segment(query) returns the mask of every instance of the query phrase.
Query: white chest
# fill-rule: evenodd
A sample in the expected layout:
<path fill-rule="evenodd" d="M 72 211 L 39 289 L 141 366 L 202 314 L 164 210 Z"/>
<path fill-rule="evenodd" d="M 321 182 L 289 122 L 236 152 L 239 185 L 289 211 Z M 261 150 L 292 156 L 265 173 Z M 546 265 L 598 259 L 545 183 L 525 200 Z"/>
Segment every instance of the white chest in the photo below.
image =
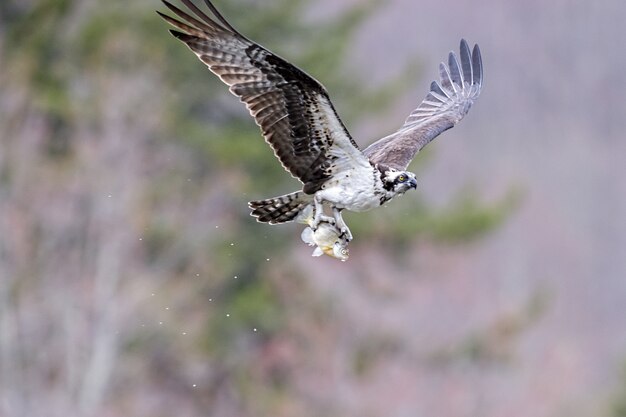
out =
<path fill-rule="evenodd" d="M 346 171 L 340 174 L 333 180 L 327 182 L 324 187 L 316 193 L 324 200 L 339 208 L 344 208 L 351 211 L 362 212 L 380 206 L 382 193 L 384 192 L 378 171 L 372 168 L 367 170 L 363 169 Z"/>

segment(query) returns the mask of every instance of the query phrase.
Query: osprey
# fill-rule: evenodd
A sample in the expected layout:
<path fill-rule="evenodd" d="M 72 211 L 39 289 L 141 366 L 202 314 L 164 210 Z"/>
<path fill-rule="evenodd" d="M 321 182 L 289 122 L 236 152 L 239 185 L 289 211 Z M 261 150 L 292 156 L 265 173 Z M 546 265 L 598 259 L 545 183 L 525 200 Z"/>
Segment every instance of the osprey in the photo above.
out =
<path fill-rule="evenodd" d="M 439 67 L 440 80 L 432 82 L 427 96 L 409 116 L 399 130 L 375 142 L 361 151 L 338 116 L 326 90 L 319 82 L 298 68 L 247 38 L 230 25 L 209 0 L 204 0 L 214 17 L 209 16 L 190 0 L 182 0 L 193 16 L 164 0 L 162 1 L 180 20 L 158 12 L 161 17 L 178 29 L 169 31 L 189 47 L 230 89 L 245 105 L 261 129 L 264 137 L 286 170 L 303 183 L 302 190 L 269 199 L 249 202 L 251 213 L 258 221 L 276 224 L 297 221 L 308 223 L 314 233 L 322 222 L 335 226 L 342 242 L 350 241 L 352 236 L 341 215 L 341 210 L 364 211 L 377 207 L 417 186 L 416 175 L 407 171 L 407 167 L 417 153 L 438 135 L 457 124 L 467 113 L 480 92 L 483 80 L 481 54 L 477 44 L 471 52 L 466 40 L 460 41 L 460 61 L 452 51 L 448 56 L 448 65 L 441 63 Z"/>

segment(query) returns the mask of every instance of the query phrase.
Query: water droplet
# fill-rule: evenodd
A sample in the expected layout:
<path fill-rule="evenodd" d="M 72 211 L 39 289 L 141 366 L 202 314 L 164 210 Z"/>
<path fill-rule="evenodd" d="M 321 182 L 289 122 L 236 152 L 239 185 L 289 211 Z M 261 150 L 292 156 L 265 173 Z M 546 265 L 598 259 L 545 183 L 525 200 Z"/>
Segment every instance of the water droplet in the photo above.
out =
<path fill-rule="evenodd" d="M 235 274 L 234 279 L 237 279 L 239 277 L 236 275 Z"/>
<path fill-rule="evenodd" d="M 234 243 L 230 243 L 230 246 L 234 246 L 236 244 Z"/>
<path fill-rule="evenodd" d="M 227 312 L 226 317 L 230 317 L 230 314 L 228 313 Z"/>
<path fill-rule="evenodd" d="M 198 386 L 195 384 L 193 384 L 192 387 L 194 387 L 194 388 Z"/>
<path fill-rule="evenodd" d="M 166 310 L 169 310 L 169 307 L 165 307 Z"/>
<path fill-rule="evenodd" d="M 256 332 L 257 332 L 257 328 L 253 328 L 253 331 Z"/>
<path fill-rule="evenodd" d="M 160 320 L 159 325 L 162 325 L 164 323 L 161 321 Z"/>
<path fill-rule="evenodd" d="M 186 335 L 187 333 L 186 332 L 182 332 L 182 335 Z"/>
<path fill-rule="evenodd" d="M 270 261 L 270 258 L 266 258 L 266 261 Z"/>

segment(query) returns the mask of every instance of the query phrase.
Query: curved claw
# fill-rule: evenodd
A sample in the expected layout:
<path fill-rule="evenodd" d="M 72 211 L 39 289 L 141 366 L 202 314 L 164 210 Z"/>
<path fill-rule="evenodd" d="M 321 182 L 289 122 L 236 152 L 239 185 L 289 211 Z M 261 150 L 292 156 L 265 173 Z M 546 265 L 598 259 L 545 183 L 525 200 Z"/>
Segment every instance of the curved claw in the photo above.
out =
<path fill-rule="evenodd" d="M 347 226 L 340 228 L 340 232 L 339 238 L 346 241 L 347 242 L 349 242 L 353 240 L 353 236 L 352 236 L 351 232 Z"/>
<path fill-rule="evenodd" d="M 333 214 L 336 221 L 336 226 L 340 232 L 339 238 L 346 241 L 346 243 L 352 241 L 353 237 L 348 227 L 343 219 L 341 215 L 341 210 L 337 209 L 338 208 L 333 208 Z"/>
<path fill-rule="evenodd" d="M 313 231 L 317 230 L 318 226 L 322 221 L 329 222 L 329 224 L 332 219 L 332 225 L 336 224 L 335 223 L 335 219 L 324 215 L 323 202 L 317 193 L 314 197 L 314 214 L 313 219 L 310 226 Z"/>

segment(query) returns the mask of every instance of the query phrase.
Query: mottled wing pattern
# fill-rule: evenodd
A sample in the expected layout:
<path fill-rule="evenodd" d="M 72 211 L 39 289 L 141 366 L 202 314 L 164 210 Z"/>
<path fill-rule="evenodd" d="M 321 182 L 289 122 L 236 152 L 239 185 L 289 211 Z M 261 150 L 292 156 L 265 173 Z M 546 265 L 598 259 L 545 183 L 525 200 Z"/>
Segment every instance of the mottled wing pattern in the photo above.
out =
<path fill-rule="evenodd" d="M 474 101 L 480 93 L 483 81 L 483 74 L 481 57 L 479 47 L 475 45 L 471 53 L 466 41 L 461 39 L 460 48 L 460 64 L 455 53 L 450 52 L 448 59 L 448 67 L 442 62 L 439 67 L 440 77 L 440 82 L 435 81 L 431 83 L 430 90 L 423 102 L 409 115 L 404 124 L 398 131 L 374 143 L 362 152 L 374 163 L 379 163 L 400 170 L 405 170 L 416 154 L 425 146 L 441 133 L 457 124 L 468 112 Z"/>
<path fill-rule="evenodd" d="M 337 172 L 345 168 L 351 161 L 363 164 L 367 162 L 337 115 L 325 89 L 320 83 L 296 67 L 240 34 L 226 21 L 209 1 L 205 2 L 217 20 L 210 17 L 189 0 L 180 0 L 192 11 L 193 16 L 164 0 L 164 4 L 182 20 L 159 13 L 166 21 L 180 30 L 171 30 L 172 34 L 187 45 L 223 82 L 230 86 L 230 91 L 245 103 L 250 113 L 260 127 L 263 135 L 286 170 L 304 183 L 304 192 L 311 193 L 317 191 L 325 181 Z"/>

